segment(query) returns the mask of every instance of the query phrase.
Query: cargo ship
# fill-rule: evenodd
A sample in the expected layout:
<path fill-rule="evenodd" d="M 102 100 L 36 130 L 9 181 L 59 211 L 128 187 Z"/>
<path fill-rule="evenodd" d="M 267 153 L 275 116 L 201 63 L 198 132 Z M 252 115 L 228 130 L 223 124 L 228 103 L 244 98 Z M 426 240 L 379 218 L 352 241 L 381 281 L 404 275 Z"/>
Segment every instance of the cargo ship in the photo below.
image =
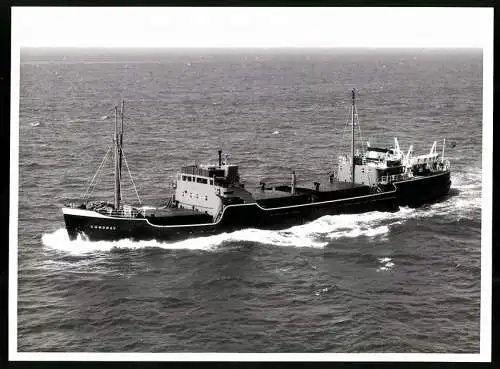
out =
<path fill-rule="evenodd" d="M 89 241 L 130 239 L 140 240 L 174 241 L 196 236 L 204 236 L 246 228 L 278 229 L 307 222 L 326 215 L 349 213 L 359 213 L 376 210 L 385 211 L 397 210 L 401 206 L 419 206 L 425 203 L 437 201 L 448 194 L 451 186 L 449 161 L 444 158 L 445 138 L 441 154 L 437 149 L 437 140 L 433 144 L 429 152 L 421 155 L 414 155 L 412 145 L 405 154 L 400 148 L 396 137 L 392 147 L 375 147 L 368 142 L 360 147 L 355 147 L 355 129 L 357 118 L 356 93 L 353 89 L 350 112 L 351 146 L 350 154 L 340 156 L 337 167 L 318 180 L 297 181 L 297 174 L 293 171 L 285 182 L 271 185 L 261 182 L 259 186 L 250 189 L 240 180 L 239 166 L 222 159 L 222 151 L 218 150 L 218 161 L 214 163 L 185 166 L 176 174 L 173 191 L 167 203 L 160 207 L 143 206 L 132 178 L 139 205 L 126 204 L 122 202 L 121 185 L 123 162 L 128 167 L 123 149 L 123 120 L 124 103 L 121 104 L 121 126 L 118 122 L 118 110 L 115 106 L 115 130 L 112 144 L 98 170 L 100 170 L 106 158 L 114 157 L 114 201 L 90 201 L 89 188 L 95 187 L 94 178 L 86 192 L 78 201 L 66 202 L 62 209 L 65 225 L 70 239 L 75 240 L 79 236 Z"/>

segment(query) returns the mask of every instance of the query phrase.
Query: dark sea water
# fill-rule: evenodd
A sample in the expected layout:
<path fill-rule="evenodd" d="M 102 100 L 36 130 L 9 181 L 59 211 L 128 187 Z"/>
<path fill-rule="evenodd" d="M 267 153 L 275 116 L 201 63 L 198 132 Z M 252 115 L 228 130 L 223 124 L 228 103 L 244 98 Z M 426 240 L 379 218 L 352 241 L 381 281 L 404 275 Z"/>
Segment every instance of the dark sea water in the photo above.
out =
<path fill-rule="evenodd" d="M 21 61 L 19 142 L 18 351 L 119 352 L 394 352 L 479 353 L 480 328 L 481 166 L 482 124 L 482 51 L 378 50 L 250 50 L 230 51 L 46 50 L 22 50 Z M 404 152 L 413 144 L 416 153 L 428 153 L 434 140 L 447 139 L 445 154 L 452 163 L 452 190 L 448 199 L 416 209 L 402 208 L 394 213 L 370 212 L 359 215 L 326 216 L 315 221 L 279 231 L 247 230 L 172 243 L 68 241 L 60 208 L 66 199 L 76 198 L 84 192 L 113 138 L 113 107 L 124 97 L 126 111 L 124 149 L 141 198 L 146 204 L 157 205 L 169 197 L 174 174 L 181 165 L 215 160 L 218 148 L 230 153 L 248 187 L 262 180 L 287 179 L 294 169 L 299 179 L 317 180 L 330 173 L 339 156 L 349 148 L 348 136 L 343 137 L 350 101 L 350 90 L 358 88 L 358 107 L 363 137 L 378 144 L 390 144 L 396 135 Z M 111 170 L 104 174 L 94 194 L 112 200 Z M 125 198 L 134 201 L 131 183 L 124 179 Z"/>

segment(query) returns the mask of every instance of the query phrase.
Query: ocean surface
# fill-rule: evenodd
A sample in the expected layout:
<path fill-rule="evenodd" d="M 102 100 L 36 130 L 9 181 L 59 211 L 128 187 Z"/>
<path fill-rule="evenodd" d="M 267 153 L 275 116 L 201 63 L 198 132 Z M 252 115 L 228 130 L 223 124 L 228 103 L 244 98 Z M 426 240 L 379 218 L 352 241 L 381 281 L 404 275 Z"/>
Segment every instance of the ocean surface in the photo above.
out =
<path fill-rule="evenodd" d="M 375 352 L 479 353 L 480 311 L 482 100 L 482 50 L 169 50 L 106 50 L 22 49 L 20 68 L 18 278 L 18 352 L 325 352 L 346 353 Z M 363 138 L 373 144 L 390 145 L 396 135 L 404 152 L 412 144 L 417 154 L 427 153 L 436 139 L 439 153 L 446 136 L 445 155 L 452 164 L 452 188 L 449 196 L 438 203 L 415 209 L 403 207 L 396 212 L 370 212 L 358 215 L 325 216 L 313 222 L 278 231 L 248 229 L 173 243 L 120 241 L 106 242 L 68 241 L 60 206 L 84 193 L 112 141 L 114 126 L 113 106 L 125 100 L 124 152 L 143 204 L 160 205 L 168 199 L 176 171 L 181 165 L 216 161 L 218 148 L 231 155 L 229 160 L 240 165 L 240 174 L 249 187 L 262 181 L 289 180 L 291 169 L 296 171 L 298 180 L 327 178 L 339 156 L 349 150 L 348 122 L 351 88 L 358 89 L 358 115 Z M 92 196 L 112 201 L 112 172 L 106 168 Z M 128 174 L 124 180 L 126 202 L 136 200 Z"/>

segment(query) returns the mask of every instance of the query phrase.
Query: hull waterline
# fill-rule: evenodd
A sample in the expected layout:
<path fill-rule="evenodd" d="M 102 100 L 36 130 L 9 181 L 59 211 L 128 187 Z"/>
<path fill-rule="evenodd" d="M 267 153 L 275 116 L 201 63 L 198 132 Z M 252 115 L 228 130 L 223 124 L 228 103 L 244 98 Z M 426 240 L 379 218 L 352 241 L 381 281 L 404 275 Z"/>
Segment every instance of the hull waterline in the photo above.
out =
<path fill-rule="evenodd" d="M 217 222 L 211 223 L 176 225 L 158 225 L 153 223 L 147 218 L 132 218 L 108 216 L 85 210 L 67 208 L 63 208 L 64 219 L 70 240 L 75 240 L 80 234 L 83 238 L 93 241 L 105 240 L 110 241 L 123 239 L 140 240 L 175 241 L 195 236 L 206 236 L 246 228 L 273 229 L 281 229 L 291 226 L 305 223 L 326 215 L 361 213 L 371 211 L 395 211 L 401 206 L 418 206 L 424 203 L 435 201 L 447 195 L 451 186 L 450 172 L 446 171 L 439 174 L 390 184 L 388 189 L 384 192 L 349 198 L 287 206 L 275 208 L 264 208 L 256 203 L 229 205 L 224 209 L 222 215 Z"/>

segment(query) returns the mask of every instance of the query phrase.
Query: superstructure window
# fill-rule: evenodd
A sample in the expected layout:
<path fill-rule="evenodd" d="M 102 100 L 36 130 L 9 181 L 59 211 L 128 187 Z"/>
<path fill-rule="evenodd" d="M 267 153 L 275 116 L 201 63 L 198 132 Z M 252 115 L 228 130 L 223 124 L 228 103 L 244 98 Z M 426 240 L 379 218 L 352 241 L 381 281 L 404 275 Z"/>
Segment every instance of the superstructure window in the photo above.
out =
<path fill-rule="evenodd" d="M 187 181 L 191 182 L 192 180 L 191 176 L 187 176 L 186 179 L 187 177 Z"/>
<path fill-rule="evenodd" d="M 182 180 L 185 181 L 187 180 L 187 177 L 186 176 L 182 176 Z"/>
<path fill-rule="evenodd" d="M 198 177 L 197 180 L 198 184 L 199 183 L 207 184 L 208 183 L 207 179 Z"/>

